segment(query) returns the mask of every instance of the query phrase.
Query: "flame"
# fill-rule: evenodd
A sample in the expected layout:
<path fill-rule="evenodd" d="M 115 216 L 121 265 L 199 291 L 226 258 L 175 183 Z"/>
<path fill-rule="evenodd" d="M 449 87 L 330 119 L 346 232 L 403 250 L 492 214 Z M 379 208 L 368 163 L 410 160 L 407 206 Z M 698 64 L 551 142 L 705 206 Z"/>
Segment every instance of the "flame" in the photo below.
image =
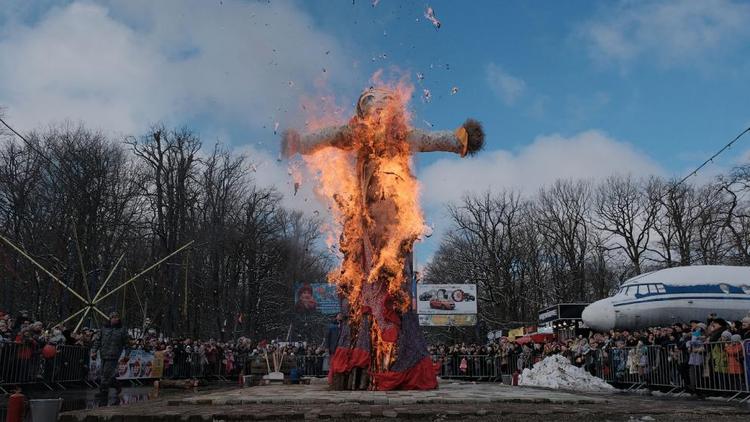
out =
<path fill-rule="evenodd" d="M 407 107 L 414 88 L 404 79 L 391 83 L 382 82 L 380 71 L 372 77 L 373 86 L 369 91 L 379 93 L 381 98 L 350 118 L 348 125 L 351 145 L 344 149 L 328 148 L 303 157 L 305 164 L 316 178 L 315 192 L 329 203 L 336 230 L 327 235 L 329 246 L 337 242 L 341 256 L 341 264 L 328 275 L 329 282 L 336 284 L 340 293 L 345 296 L 352 325 L 359 326 L 365 306 L 371 310 L 373 318 L 371 332 L 374 351 L 375 370 L 386 370 L 395 358 L 393 331 L 400 327 L 396 312 L 405 312 L 410 305 L 405 267 L 415 241 L 423 231 L 424 221 L 419 204 L 419 185 L 412 170 L 412 156 L 407 139 L 410 128 L 411 116 Z M 339 123 L 336 116 L 325 113 L 308 120 L 308 130 Z M 320 113 L 320 108 L 313 107 L 309 102 L 302 108 Z M 330 103 L 319 104 L 324 108 L 330 107 Z"/>

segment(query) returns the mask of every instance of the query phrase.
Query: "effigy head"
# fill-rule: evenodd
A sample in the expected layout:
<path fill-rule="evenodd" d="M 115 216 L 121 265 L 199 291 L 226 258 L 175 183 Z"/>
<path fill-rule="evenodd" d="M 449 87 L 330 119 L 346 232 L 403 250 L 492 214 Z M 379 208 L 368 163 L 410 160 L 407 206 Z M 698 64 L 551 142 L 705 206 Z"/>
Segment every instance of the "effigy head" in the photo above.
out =
<path fill-rule="evenodd" d="M 396 92 L 387 89 L 370 87 L 361 94 L 358 100 L 356 110 L 358 117 L 363 118 L 373 113 L 384 109 L 397 98 Z"/>

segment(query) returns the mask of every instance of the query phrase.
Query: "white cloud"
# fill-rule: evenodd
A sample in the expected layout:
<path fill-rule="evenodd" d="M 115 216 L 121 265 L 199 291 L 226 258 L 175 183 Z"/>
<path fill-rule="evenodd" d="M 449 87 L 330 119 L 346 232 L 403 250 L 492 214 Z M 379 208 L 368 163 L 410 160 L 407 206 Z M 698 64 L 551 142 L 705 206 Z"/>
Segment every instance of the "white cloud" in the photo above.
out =
<path fill-rule="evenodd" d="M 524 92 L 527 84 L 521 79 L 513 76 L 506 72 L 499 66 L 491 62 L 487 67 L 486 73 L 487 81 L 491 89 L 497 96 L 501 98 L 506 105 L 513 105 L 516 101 Z"/>
<path fill-rule="evenodd" d="M 42 18 L 29 25 L 8 19 L 0 32 L 0 102 L 6 109 L 6 115 L 22 129 L 65 119 L 79 120 L 97 128 L 126 133 L 140 132 L 156 121 L 165 119 L 177 125 L 200 116 L 210 116 L 217 125 L 232 123 L 251 127 L 281 121 L 282 127 L 295 118 L 299 124 L 299 96 L 313 91 L 324 75 L 344 85 L 352 80 L 349 63 L 336 40 L 314 28 L 312 19 L 288 2 L 258 3 L 227 2 L 222 6 L 217 3 L 194 0 L 180 3 L 142 1 L 114 2 L 110 5 L 75 2 L 63 7 L 49 9 Z"/>
<path fill-rule="evenodd" d="M 551 183 L 558 178 L 582 179 L 601 179 L 616 173 L 639 175 L 663 174 L 661 167 L 649 157 L 629 144 L 614 139 L 599 131 L 591 130 L 567 138 L 557 134 L 539 137 L 516 153 L 503 150 L 486 151 L 473 158 L 459 160 L 454 157 L 441 159 L 423 169 L 419 176 L 423 186 L 423 201 L 429 207 L 460 200 L 463 194 L 468 191 L 481 192 L 486 190 L 513 189 L 532 194 L 541 186 Z"/>
<path fill-rule="evenodd" d="M 454 156 L 441 159 L 420 170 L 418 175 L 422 188 L 422 200 L 427 222 L 435 226 L 434 236 L 418 245 L 417 254 L 422 260 L 429 260 L 438 246 L 442 236 L 451 225 L 445 209 L 447 203 L 458 203 L 464 195 L 471 192 L 480 193 L 489 189 L 496 192 L 502 189 L 514 189 L 527 196 L 534 195 L 540 187 L 550 184 L 557 179 L 584 179 L 597 181 L 614 174 L 631 174 L 635 176 L 664 175 L 664 171 L 655 161 L 628 143 L 616 140 L 599 131 L 589 130 L 567 138 L 558 134 L 541 136 L 515 153 L 504 150 L 483 151 L 475 157 L 459 159 Z"/>
<path fill-rule="evenodd" d="M 282 203 L 286 208 L 304 212 L 308 217 L 319 216 L 328 217 L 327 204 L 323 204 L 313 191 L 314 184 L 313 179 L 301 163 L 294 161 L 290 164 L 289 160 L 279 160 L 266 150 L 248 143 L 240 147 L 234 148 L 233 152 L 245 155 L 251 165 L 251 175 L 256 185 L 263 188 L 273 188 L 283 195 Z M 295 193 L 294 178 L 290 174 L 290 165 L 299 170 L 302 176 L 300 184 Z"/>
<path fill-rule="evenodd" d="M 594 19 L 579 27 L 579 33 L 588 45 L 591 56 L 597 61 L 627 64 L 641 56 L 648 56 L 662 65 L 700 63 L 695 59 L 718 55 L 730 48 L 750 42 L 750 4 L 731 0 L 671 0 L 637 2 L 623 1 L 616 5 L 611 5 Z"/>

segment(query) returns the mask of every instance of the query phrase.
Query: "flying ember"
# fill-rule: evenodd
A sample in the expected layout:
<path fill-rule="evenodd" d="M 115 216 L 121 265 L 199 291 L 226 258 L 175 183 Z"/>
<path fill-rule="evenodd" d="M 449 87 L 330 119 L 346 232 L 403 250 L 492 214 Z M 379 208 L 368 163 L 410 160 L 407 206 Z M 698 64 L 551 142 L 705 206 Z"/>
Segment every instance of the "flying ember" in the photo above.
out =
<path fill-rule="evenodd" d="M 282 141 L 282 153 L 288 157 L 300 152 L 312 174 L 318 175 L 316 191 L 330 202 L 339 231 L 330 240 L 337 240 L 342 259 L 340 266 L 329 275 L 329 281 L 335 283 L 343 299 L 346 318 L 340 341 L 331 365 L 333 375 L 349 373 L 357 367 L 371 373 L 370 386 L 379 389 L 413 389 L 436 388 L 436 381 L 416 316 L 411 312 L 408 282 L 412 276 L 411 259 L 414 243 L 426 230 L 419 202 L 419 185 L 412 170 L 412 154 L 418 152 L 443 151 L 464 155 L 476 153 L 483 145 L 484 135 L 480 124 L 471 118 L 455 131 L 428 132 L 411 127 L 407 105 L 413 91 L 412 85 L 400 82 L 393 84 L 380 83 L 364 91 L 356 104 L 356 113 L 346 125 L 325 127 L 317 131 L 301 135 L 295 131 L 286 131 Z"/>

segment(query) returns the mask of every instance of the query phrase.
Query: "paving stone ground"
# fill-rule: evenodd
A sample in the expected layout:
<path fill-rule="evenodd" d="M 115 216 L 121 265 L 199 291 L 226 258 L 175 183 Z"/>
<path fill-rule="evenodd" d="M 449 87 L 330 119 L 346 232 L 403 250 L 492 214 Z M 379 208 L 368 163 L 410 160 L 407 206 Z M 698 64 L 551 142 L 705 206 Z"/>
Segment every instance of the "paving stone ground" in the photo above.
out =
<path fill-rule="evenodd" d="M 691 420 L 750 421 L 750 405 L 658 397 L 646 397 L 621 393 L 601 394 L 564 392 L 487 383 L 442 382 L 439 389 L 431 391 L 356 392 L 328 391 L 327 385 L 280 385 L 243 388 L 228 388 L 224 390 L 174 396 L 123 406 L 110 407 L 65 413 L 60 417 L 62 422 L 129 421 L 224 421 L 332 419 L 343 421 L 377 421 L 408 420 L 440 421 L 444 420 L 567 421 L 611 420 L 616 421 L 687 421 Z"/>

